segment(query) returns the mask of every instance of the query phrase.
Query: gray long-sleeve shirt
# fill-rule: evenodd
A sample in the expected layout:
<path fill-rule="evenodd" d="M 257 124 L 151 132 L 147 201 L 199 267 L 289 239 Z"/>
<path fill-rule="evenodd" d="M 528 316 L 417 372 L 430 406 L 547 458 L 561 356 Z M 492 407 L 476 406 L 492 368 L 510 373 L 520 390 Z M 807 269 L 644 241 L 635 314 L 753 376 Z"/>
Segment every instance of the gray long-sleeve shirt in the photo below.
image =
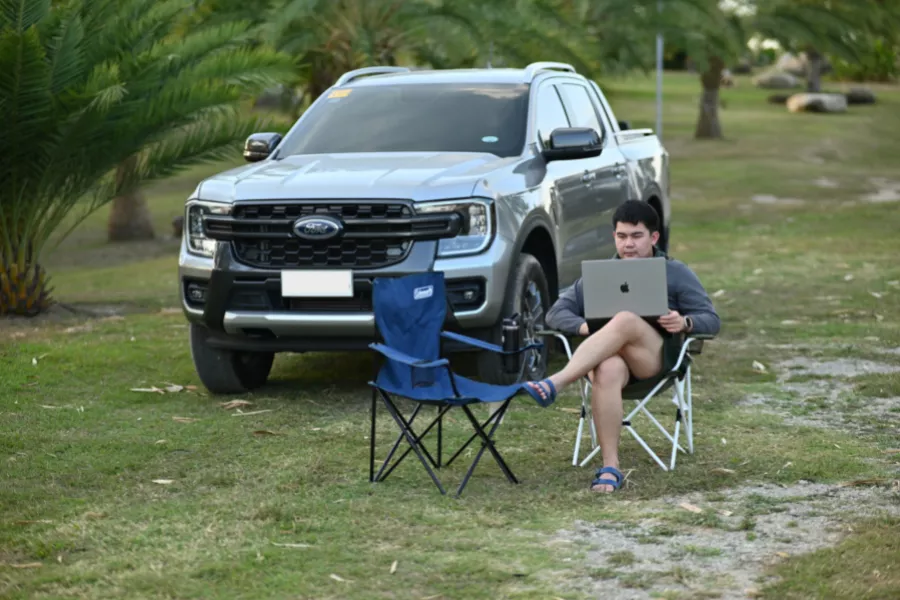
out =
<path fill-rule="evenodd" d="M 721 325 L 719 317 L 707 293 L 696 274 L 684 263 L 667 257 L 666 264 L 669 309 L 675 310 L 684 316 L 690 316 L 693 322 L 692 333 L 714 335 L 718 333 Z M 586 323 L 582 280 L 580 277 L 574 284 L 565 290 L 547 313 L 546 322 L 548 327 L 570 335 L 576 335 L 582 324 Z M 657 250 L 654 256 L 666 256 L 661 251 Z"/>

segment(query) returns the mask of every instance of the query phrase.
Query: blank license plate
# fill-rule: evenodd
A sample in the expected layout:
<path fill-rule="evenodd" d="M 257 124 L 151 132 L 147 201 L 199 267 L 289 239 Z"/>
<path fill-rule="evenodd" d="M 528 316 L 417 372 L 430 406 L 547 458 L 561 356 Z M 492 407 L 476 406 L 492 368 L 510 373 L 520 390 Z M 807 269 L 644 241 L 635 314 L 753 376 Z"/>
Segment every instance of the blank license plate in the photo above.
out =
<path fill-rule="evenodd" d="M 321 298 L 338 298 L 353 297 L 354 291 L 352 271 L 346 270 L 317 271 L 282 271 L 281 278 L 282 296 L 286 297 Z"/>

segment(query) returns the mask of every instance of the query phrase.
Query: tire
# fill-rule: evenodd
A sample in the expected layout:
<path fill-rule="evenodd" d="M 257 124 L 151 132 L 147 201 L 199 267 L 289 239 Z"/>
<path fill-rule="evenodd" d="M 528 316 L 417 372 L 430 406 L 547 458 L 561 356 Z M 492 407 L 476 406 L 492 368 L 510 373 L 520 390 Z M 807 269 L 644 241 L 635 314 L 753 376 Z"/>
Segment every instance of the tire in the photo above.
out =
<path fill-rule="evenodd" d="M 234 394 L 246 392 L 260 387 L 266 383 L 274 361 L 274 352 L 253 352 L 226 350 L 213 348 L 207 345 L 208 329 L 192 323 L 190 329 L 190 347 L 195 369 L 203 385 L 213 394 Z"/>
<path fill-rule="evenodd" d="M 490 331 L 487 341 L 497 344 L 502 344 L 502 319 L 518 313 L 523 319 L 525 325 L 521 341 L 522 345 L 535 341 L 533 331 L 542 325 L 551 304 L 548 283 L 543 269 L 539 261 L 532 254 L 522 253 L 518 258 L 508 281 L 500 317 L 495 325 Z M 522 355 L 526 367 L 521 371 L 522 375 L 506 373 L 503 368 L 501 355 L 490 352 L 480 352 L 477 358 L 477 370 L 479 379 L 489 383 L 505 385 L 527 380 L 542 379 L 546 374 L 549 352 L 549 340 L 536 340 L 545 342 L 545 346 L 539 351 L 531 351 Z M 540 305 L 540 310 L 526 310 L 526 300 L 535 308 Z"/>

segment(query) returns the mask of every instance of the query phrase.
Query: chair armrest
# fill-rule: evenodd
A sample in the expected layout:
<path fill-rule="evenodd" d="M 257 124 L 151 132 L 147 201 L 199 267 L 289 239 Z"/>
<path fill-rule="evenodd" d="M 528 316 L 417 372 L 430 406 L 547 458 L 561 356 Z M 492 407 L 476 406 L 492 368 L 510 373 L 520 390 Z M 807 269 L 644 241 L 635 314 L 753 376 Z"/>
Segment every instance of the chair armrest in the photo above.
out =
<path fill-rule="evenodd" d="M 571 359 L 573 354 L 569 340 L 569 335 L 563 332 L 556 330 L 543 328 L 545 329 L 536 330 L 535 335 L 542 337 L 553 337 L 560 341 L 564 348 L 568 359 Z M 582 337 L 580 336 L 571 336 L 572 337 Z"/>
<path fill-rule="evenodd" d="M 432 361 L 426 361 L 411 356 L 395 349 L 379 343 L 373 343 L 368 346 L 374 350 L 380 353 L 387 358 L 407 365 L 411 367 L 420 368 L 433 368 L 450 365 L 448 359 L 444 358 Z"/>
<path fill-rule="evenodd" d="M 499 354 L 518 354 L 533 348 L 540 348 L 544 345 L 541 343 L 532 343 L 516 350 L 507 352 L 501 346 L 487 342 L 461 334 L 454 332 L 442 331 L 441 336 L 448 339 L 493 352 Z"/>

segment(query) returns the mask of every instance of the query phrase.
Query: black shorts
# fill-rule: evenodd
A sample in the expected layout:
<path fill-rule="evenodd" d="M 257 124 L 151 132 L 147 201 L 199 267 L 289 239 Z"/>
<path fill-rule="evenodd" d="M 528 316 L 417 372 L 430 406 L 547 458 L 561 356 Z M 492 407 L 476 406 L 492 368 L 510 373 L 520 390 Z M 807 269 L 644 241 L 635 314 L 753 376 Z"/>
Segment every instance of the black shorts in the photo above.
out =
<path fill-rule="evenodd" d="M 661 334 L 663 338 L 663 342 L 661 350 L 661 370 L 655 375 L 646 379 L 637 379 L 632 375 L 628 383 L 629 386 L 644 382 L 650 382 L 654 383 L 674 368 L 678 361 L 679 356 L 685 339 L 683 334 L 673 334 L 663 331 Z"/>

